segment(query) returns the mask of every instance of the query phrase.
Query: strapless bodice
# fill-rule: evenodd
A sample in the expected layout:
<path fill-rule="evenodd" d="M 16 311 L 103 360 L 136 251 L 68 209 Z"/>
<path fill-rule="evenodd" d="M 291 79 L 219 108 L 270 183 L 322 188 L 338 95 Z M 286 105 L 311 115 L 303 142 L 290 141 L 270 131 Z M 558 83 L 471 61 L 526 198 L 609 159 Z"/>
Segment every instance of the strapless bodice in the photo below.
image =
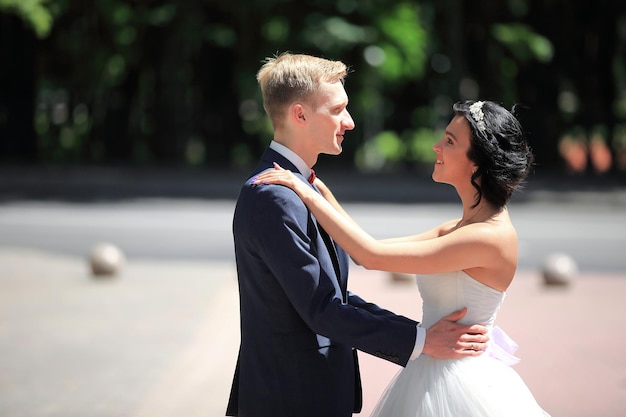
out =
<path fill-rule="evenodd" d="M 474 279 L 462 270 L 447 273 L 417 276 L 417 283 L 423 302 L 423 309 L 422 327 L 430 327 L 441 318 L 456 310 L 467 307 L 468 311 L 465 317 L 458 322 L 467 324 L 479 323 L 492 328 L 498 311 L 504 300 L 505 293 L 489 287 Z"/>
<path fill-rule="evenodd" d="M 423 327 L 429 327 L 446 315 L 465 306 L 469 310 L 462 321 L 466 323 L 480 323 L 490 327 L 490 341 L 486 351 L 480 356 L 457 359 L 437 359 L 425 353 L 412 360 L 395 376 L 372 413 L 371 417 L 501 417 L 550 417 L 538 404 L 532 394 L 519 375 L 510 366 L 520 361 L 513 355 L 518 345 L 493 323 L 505 297 L 505 293 L 489 287 L 477 281 L 462 271 L 448 273 L 418 276 L 417 281 L 423 302 Z"/>

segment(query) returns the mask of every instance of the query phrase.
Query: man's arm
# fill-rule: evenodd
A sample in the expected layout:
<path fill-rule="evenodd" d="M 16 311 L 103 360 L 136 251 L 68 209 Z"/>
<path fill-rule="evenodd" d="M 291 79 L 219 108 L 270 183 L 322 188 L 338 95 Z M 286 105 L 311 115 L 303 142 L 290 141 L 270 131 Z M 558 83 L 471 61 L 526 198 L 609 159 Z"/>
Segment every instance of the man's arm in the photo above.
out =
<path fill-rule="evenodd" d="M 416 338 L 416 322 L 408 319 L 400 320 L 389 315 L 371 313 L 368 309 L 350 304 L 343 304 L 333 265 L 321 238 L 314 229 L 315 225 L 306 207 L 293 191 L 283 186 L 274 185 L 255 189 L 255 206 L 248 220 L 258 229 L 248 237 L 254 240 L 254 245 L 259 248 L 259 254 L 282 288 L 291 305 L 314 333 L 330 338 L 333 342 L 348 345 L 400 365 L 406 364 L 413 350 Z"/>
<path fill-rule="evenodd" d="M 428 329 L 423 328 L 413 321 L 403 316 L 400 316 L 377 305 L 366 301 L 354 294 L 350 293 L 349 303 L 367 310 L 372 314 L 386 316 L 396 320 L 415 323 L 417 327 L 415 346 L 409 359 L 416 359 L 420 354 L 424 353 L 440 359 L 454 359 L 469 356 L 478 356 L 486 350 L 489 339 L 487 327 L 480 325 L 467 325 L 456 323 L 466 315 L 466 308 L 456 311 L 441 319 Z"/>

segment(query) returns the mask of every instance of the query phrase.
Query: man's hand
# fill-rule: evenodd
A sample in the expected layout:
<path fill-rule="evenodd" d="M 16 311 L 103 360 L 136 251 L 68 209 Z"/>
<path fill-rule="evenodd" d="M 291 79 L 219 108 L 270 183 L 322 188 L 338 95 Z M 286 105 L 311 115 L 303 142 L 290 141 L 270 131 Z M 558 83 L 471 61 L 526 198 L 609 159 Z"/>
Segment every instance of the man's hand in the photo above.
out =
<path fill-rule="evenodd" d="M 453 359 L 481 355 L 486 348 L 489 338 L 487 334 L 488 329 L 484 326 L 475 324 L 473 325 L 466 325 L 455 323 L 466 315 L 467 308 L 463 308 L 443 318 L 426 330 L 426 336 L 425 343 L 422 353 L 428 354 L 439 359 Z"/>

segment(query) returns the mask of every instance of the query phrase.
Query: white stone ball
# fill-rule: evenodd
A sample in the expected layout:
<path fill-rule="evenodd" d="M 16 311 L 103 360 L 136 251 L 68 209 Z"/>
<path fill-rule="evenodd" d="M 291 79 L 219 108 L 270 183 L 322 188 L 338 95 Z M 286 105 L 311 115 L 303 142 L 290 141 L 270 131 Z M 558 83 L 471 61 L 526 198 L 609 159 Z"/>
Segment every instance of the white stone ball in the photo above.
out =
<path fill-rule="evenodd" d="M 545 285 L 556 285 L 563 286 L 571 284 L 578 274 L 578 266 L 574 259 L 570 256 L 564 253 L 552 253 L 545 260 L 542 271 L 543 278 Z"/>
<path fill-rule="evenodd" d="M 100 243 L 93 248 L 89 256 L 89 263 L 92 274 L 97 277 L 114 276 L 119 274 L 126 261 L 124 254 L 118 247 L 110 243 Z"/>

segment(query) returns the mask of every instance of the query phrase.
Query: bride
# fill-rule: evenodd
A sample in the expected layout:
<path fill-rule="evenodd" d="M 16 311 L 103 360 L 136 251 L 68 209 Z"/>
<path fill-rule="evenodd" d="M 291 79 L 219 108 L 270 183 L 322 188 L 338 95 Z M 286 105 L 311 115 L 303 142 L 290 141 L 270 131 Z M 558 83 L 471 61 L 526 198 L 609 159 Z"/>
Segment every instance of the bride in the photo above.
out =
<path fill-rule="evenodd" d="M 276 169 L 267 171 L 257 177 L 255 184 L 280 184 L 292 188 L 310 209 L 319 223 L 331 236 L 357 263 L 368 269 L 417 274 L 417 282 L 423 301 L 423 327 L 429 327 L 442 317 L 465 305 L 469 309 L 462 322 L 485 324 L 491 331 L 491 342 L 485 354 L 461 359 L 443 360 L 424 354 L 411 361 L 395 376 L 375 408 L 373 417 L 456 417 L 549 416 L 538 404 L 522 379 L 510 366 L 519 360 L 513 355 L 517 346 L 494 322 L 516 270 L 518 257 L 518 238 L 506 206 L 513 193 L 523 185 L 532 163 L 533 157 L 519 122 L 512 112 L 491 101 L 457 102 L 453 107 L 454 115 L 443 136 L 434 146 L 436 161 L 432 175 L 434 181 L 453 185 L 461 199 L 463 210 L 461 218 L 448 221 L 428 231 L 410 236 L 377 241 L 354 222 L 319 178 L 311 185 L 302 177 L 275 165 Z"/>

